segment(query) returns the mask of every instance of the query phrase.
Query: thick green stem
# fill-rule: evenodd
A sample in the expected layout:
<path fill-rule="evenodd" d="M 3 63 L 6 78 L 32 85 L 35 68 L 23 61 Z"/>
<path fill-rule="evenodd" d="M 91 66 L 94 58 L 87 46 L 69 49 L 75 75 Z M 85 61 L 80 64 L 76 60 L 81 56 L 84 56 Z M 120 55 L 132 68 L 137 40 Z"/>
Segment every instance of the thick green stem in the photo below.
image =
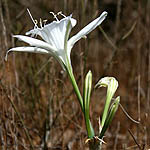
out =
<path fill-rule="evenodd" d="M 75 78 L 73 74 L 72 69 L 68 69 L 70 70 L 67 70 L 72 84 L 75 91 L 77 97 L 82 110 L 84 113 L 83 104 L 83 99 L 81 95 L 77 84 Z"/>

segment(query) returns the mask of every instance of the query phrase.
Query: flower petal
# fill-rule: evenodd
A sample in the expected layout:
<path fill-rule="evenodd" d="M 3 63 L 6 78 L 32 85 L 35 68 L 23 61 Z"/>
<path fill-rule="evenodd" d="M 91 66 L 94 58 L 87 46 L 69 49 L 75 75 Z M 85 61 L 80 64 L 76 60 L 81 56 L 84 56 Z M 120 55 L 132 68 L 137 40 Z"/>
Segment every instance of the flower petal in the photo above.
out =
<path fill-rule="evenodd" d="M 70 55 L 71 50 L 69 50 L 69 48 L 67 44 L 68 44 L 69 35 L 70 33 L 72 24 L 71 20 L 71 18 L 68 22 L 66 29 L 65 37 L 64 44 L 64 49 L 67 55 L 68 60 L 66 60 L 70 62 L 67 62 L 71 64 L 71 60 Z"/>
<path fill-rule="evenodd" d="M 8 50 L 6 54 L 5 59 L 7 62 L 8 53 L 12 51 L 21 52 L 28 52 L 35 53 L 39 53 L 46 54 L 44 53 L 48 54 L 50 52 L 46 50 L 41 48 L 33 47 L 14 47 L 16 48 L 12 48 Z"/>
<path fill-rule="evenodd" d="M 31 37 L 20 35 L 16 35 L 12 36 L 15 37 L 22 41 L 23 41 L 31 45 L 32 46 L 33 46 L 45 49 L 49 51 L 56 51 L 56 49 L 52 46 L 49 44 L 45 42 Z"/>
<path fill-rule="evenodd" d="M 71 32 L 72 26 L 73 28 L 76 24 L 76 20 L 72 18 L 71 19 L 72 15 L 69 16 L 64 18 L 59 21 L 53 21 L 52 23 L 48 24 L 41 28 L 36 28 L 31 30 L 26 33 L 26 35 L 32 34 L 34 37 L 34 35 L 38 35 L 44 40 L 51 45 L 57 49 L 57 50 L 64 49 L 64 43 L 65 35 L 67 28 L 68 21 L 72 22 L 71 23 L 70 30 Z"/>
<path fill-rule="evenodd" d="M 86 26 L 79 32 L 75 35 L 69 40 L 70 47 L 72 48 L 75 43 L 79 40 L 84 37 L 98 26 L 101 24 L 106 17 L 108 13 L 105 11 L 99 16 L 101 17 L 99 17 L 90 23 Z"/>
<path fill-rule="evenodd" d="M 16 48 L 12 48 L 8 50 L 5 57 L 5 61 L 7 61 L 8 53 L 13 51 L 16 52 L 24 52 L 37 53 L 44 54 L 48 54 L 54 57 L 60 64 L 65 71 L 65 64 L 64 66 L 65 63 L 62 57 L 59 57 L 58 54 L 52 51 L 48 51 L 48 50 L 36 47 L 14 47 Z"/>

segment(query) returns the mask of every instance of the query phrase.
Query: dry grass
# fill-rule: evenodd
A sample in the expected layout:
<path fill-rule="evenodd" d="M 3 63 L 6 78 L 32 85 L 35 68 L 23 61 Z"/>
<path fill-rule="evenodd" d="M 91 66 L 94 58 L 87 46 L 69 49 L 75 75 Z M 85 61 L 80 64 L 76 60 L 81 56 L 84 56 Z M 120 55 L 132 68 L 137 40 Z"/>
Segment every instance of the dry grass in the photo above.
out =
<path fill-rule="evenodd" d="M 18 45 L 24 44 L 11 37 L 12 34 L 23 34 L 34 26 L 33 25 L 27 13 L 26 8 L 30 9 L 34 17 L 38 20 L 47 18 L 52 21 L 52 17 L 48 12 L 52 11 L 57 12 L 61 10 L 66 15 L 73 13 L 73 17 L 77 19 L 78 23 L 72 32 L 73 34 L 77 32 L 84 26 L 104 10 L 109 12 L 108 18 L 103 22 L 102 26 L 90 34 L 86 40 L 82 40 L 76 44 L 72 51 L 72 62 L 76 78 L 81 89 L 85 73 L 90 69 L 93 73 L 93 86 L 101 76 L 113 76 L 119 80 L 119 89 L 116 94 L 121 96 L 121 103 L 126 110 L 135 120 L 139 120 L 141 124 L 135 124 L 125 116 L 121 109 L 119 109 L 106 135 L 105 141 L 108 143 L 104 145 L 104 149 L 110 149 L 119 150 L 124 149 L 128 150 L 135 149 L 148 149 L 150 146 L 150 129 L 149 127 L 150 121 L 150 34 L 149 30 L 150 24 L 150 5 L 149 0 L 138 0 L 130 1 L 120 0 L 116 1 L 110 0 L 93 0 L 89 1 L 83 0 L 38 0 L 34 1 L 16 0 L 0 0 L 0 79 L 0 150 L 27 150 L 32 148 L 36 150 L 45 149 L 53 150 L 56 149 L 70 149 L 74 150 L 83 149 L 88 149 L 84 142 L 87 138 L 82 114 L 71 85 L 66 74 L 62 72 L 61 68 L 57 62 L 52 58 L 45 55 L 21 53 L 12 53 L 9 55 L 8 62 L 4 62 L 4 57 L 8 48 Z M 105 97 L 105 90 L 94 90 L 91 102 L 91 117 L 95 128 L 98 132 L 98 118 L 102 111 Z M 23 120 L 17 115 L 13 106 L 15 106 Z M 102 29 L 105 31 L 103 34 Z"/>

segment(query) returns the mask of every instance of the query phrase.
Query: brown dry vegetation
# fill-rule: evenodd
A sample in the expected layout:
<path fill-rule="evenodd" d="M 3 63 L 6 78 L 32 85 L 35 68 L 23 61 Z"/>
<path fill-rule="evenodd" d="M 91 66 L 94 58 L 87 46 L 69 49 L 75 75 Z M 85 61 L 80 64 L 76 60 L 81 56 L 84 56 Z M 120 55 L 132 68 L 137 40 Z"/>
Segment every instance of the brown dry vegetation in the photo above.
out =
<path fill-rule="evenodd" d="M 120 107 L 113 121 L 106 134 L 104 149 L 124 150 L 140 149 L 142 150 L 150 148 L 150 79 L 150 0 L 144 0 L 75 0 L 0 0 L 0 150 L 28 150 L 33 146 L 35 150 L 46 149 L 50 150 L 59 149 L 73 150 L 88 149 L 88 147 L 85 143 L 87 136 L 83 117 L 71 85 L 66 73 L 64 73 L 58 63 L 51 57 L 46 55 L 23 53 L 10 53 L 8 59 L 8 63 L 3 60 L 8 49 L 15 46 L 24 45 L 24 43 L 20 42 L 10 36 L 13 34 L 23 34 L 34 26 L 33 25 L 25 8 L 29 8 L 33 16 L 38 20 L 41 18 L 46 19 L 50 22 L 54 18 L 49 14 L 50 10 L 56 13 L 61 11 L 66 15 L 73 13 L 73 17 L 77 19 L 78 23 L 71 33 L 76 34 L 80 29 L 99 15 L 104 10 L 108 11 L 108 17 L 102 24 L 102 29 L 98 28 L 88 35 L 87 40 L 83 39 L 78 42 L 72 50 L 72 63 L 75 75 L 81 91 L 85 75 L 89 69 L 93 72 L 93 86 L 102 76 L 114 76 L 119 82 L 119 88 L 116 95 L 121 95 L 121 103 L 124 108 L 135 120 L 139 120 L 141 124 L 136 124 L 126 117 Z M 101 114 L 103 109 L 106 91 L 103 89 L 97 89 L 92 92 L 91 107 L 91 119 L 96 131 L 98 131 L 98 118 Z M 15 107 L 19 113 L 20 114 L 16 114 Z M 24 123 L 22 125 L 21 117 Z M 26 132 L 30 135 L 27 137 Z"/>

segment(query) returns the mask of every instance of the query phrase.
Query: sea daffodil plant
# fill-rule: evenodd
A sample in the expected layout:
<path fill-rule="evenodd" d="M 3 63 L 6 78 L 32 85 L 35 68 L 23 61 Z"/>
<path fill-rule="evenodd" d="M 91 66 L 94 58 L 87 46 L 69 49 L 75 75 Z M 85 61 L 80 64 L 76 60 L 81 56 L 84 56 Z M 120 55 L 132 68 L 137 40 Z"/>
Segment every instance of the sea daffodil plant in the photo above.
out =
<path fill-rule="evenodd" d="M 15 47 L 8 50 L 6 54 L 6 59 L 7 61 L 8 53 L 12 51 L 21 52 L 28 52 L 37 53 L 48 54 L 52 56 L 59 62 L 63 69 L 67 72 L 69 76 L 80 104 L 82 111 L 84 115 L 86 127 L 87 128 L 88 138 L 91 139 L 95 137 L 94 130 L 90 121 L 89 111 L 90 103 L 90 99 L 92 87 L 92 75 L 91 71 L 89 71 L 85 78 L 84 93 L 83 98 L 81 95 L 77 84 L 73 74 L 73 69 L 71 63 L 71 57 L 70 59 L 71 50 L 76 42 L 82 38 L 83 38 L 97 27 L 103 22 L 107 15 L 107 12 L 104 11 L 100 16 L 86 26 L 80 31 L 75 35 L 70 38 L 70 33 L 73 27 L 76 25 L 77 21 L 73 18 L 72 19 L 72 15 L 68 16 L 67 17 L 60 12 L 56 14 L 52 13 L 54 17 L 56 20 L 49 24 L 47 24 L 44 20 L 44 25 L 40 19 L 40 28 L 38 25 L 36 20 L 34 20 L 29 10 L 27 9 L 31 19 L 34 24 L 34 28 L 26 33 L 26 37 L 25 35 L 16 35 L 12 36 L 14 37 L 30 45 L 30 46 Z M 104 79 L 97 84 L 100 86 L 107 86 L 108 88 L 106 102 L 107 100 L 107 108 L 106 105 L 104 109 L 103 120 L 103 125 L 107 129 L 108 126 L 117 109 L 117 107 L 119 102 L 118 98 L 117 100 L 111 108 L 110 111 L 109 115 L 107 115 L 109 105 L 112 98 L 117 88 L 117 86 L 115 90 L 113 87 L 111 89 L 112 84 L 111 79 L 114 79 L 112 78 L 107 78 L 105 81 Z M 62 15 L 63 19 L 59 20 L 56 15 Z M 40 40 L 35 37 L 40 36 L 41 40 Z M 106 131 L 106 130 L 103 130 L 103 134 Z M 103 139 L 103 137 L 100 138 Z M 92 148 L 93 150 L 93 145 Z"/>

